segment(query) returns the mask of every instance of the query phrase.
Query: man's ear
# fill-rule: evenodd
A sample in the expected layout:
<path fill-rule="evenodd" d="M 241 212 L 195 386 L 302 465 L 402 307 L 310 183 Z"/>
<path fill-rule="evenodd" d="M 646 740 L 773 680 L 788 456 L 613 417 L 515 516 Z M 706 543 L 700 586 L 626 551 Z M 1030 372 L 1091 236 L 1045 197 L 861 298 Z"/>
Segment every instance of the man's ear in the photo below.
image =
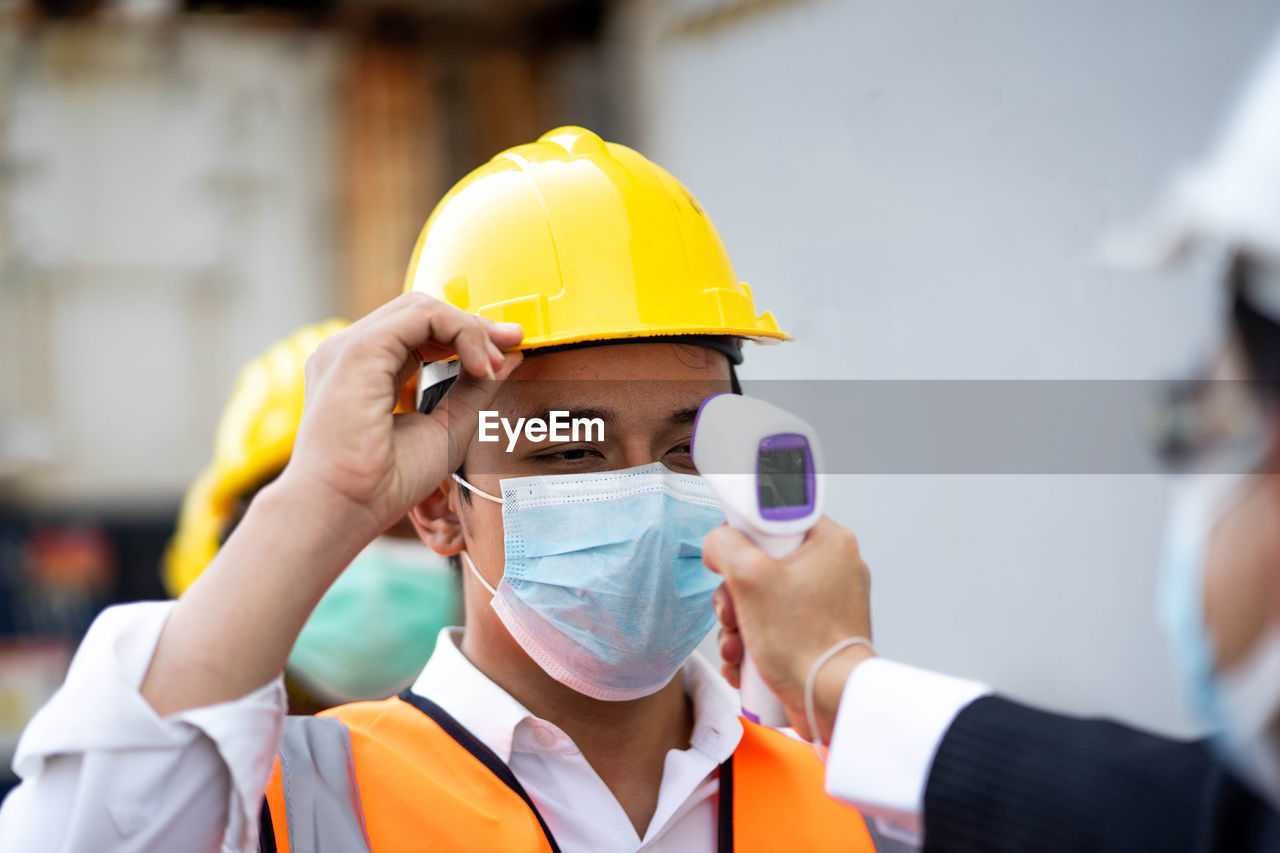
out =
<path fill-rule="evenodd" d="M 452 481 L 446 481 L 419 504 L 411 508 L 408 514 L 420 538 L 434 551 L 443 556 L 455 556 L 465 549 L 465 542 L 459 517 L 451 507 L 451 494 L 454 488 Z"/>

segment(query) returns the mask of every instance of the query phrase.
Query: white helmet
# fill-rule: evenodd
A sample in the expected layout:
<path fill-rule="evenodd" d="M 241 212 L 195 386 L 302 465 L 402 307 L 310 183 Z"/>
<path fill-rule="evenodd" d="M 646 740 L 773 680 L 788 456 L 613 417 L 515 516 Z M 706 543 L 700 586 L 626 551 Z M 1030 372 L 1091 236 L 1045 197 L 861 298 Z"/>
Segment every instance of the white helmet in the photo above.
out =
<path fill-rule="evenodd" d="M 1207 242 L 1280 264 L 1280 38 L 1275 39 L 1208 158 L 1176 177 L 1166 198 L 1154 217 L 1135 230 L 1105 240 L 1101 253 L 1109 260 L 1123 266 L 1149 267 L 1169 263 L 1194 246 Z"/>

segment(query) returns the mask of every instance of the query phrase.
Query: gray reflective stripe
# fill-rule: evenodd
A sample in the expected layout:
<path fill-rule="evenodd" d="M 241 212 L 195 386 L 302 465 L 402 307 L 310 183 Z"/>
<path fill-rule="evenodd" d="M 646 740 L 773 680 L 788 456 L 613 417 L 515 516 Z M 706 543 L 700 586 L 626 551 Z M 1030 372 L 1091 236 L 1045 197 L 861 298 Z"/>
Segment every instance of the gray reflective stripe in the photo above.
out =
<path fill-rule="evenodd" d="M 876 853 L 916 853 L 920 850 L 918 846 L 890 837 L 881 830 L 876 820 L 864 816 L 864 820 L 872 840 Z"/>
<path fill-rule="evenodd" d="M 349 731 L 338 719 L 323 717 L 291 716 L 286 718 L 282 748 L 280 752 L 282 783 L 291 853 L 372 853 L 366 831 L 354 769 Z"/>

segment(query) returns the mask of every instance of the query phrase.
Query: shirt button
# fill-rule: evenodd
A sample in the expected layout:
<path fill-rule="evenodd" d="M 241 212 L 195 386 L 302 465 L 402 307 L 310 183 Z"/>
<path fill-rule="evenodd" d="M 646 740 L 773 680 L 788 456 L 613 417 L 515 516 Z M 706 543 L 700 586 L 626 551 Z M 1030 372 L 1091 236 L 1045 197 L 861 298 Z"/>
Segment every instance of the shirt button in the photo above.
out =
<path fill-rule="evenodd" d="M 534 727 L 534 739 L 539 745 L 545 748 L 550 748 L 555 742 L 555 736 L 548 728 L 541 726 Z"/>

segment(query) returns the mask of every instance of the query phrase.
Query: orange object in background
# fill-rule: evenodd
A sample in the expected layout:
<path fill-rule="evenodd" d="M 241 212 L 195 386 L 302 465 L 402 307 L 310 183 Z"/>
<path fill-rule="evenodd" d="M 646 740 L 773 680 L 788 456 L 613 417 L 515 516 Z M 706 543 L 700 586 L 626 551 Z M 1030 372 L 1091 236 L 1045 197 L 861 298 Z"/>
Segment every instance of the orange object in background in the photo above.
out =
<path fill-rule="evenodd" d="M 37 527 L 25 544 L 26 560 L 32 582 L 48 594 L 75 594 L 98 595 L 108 590 L 115 579 L 116 563 L 114 552 L 106 533 L 97 525 L 68 525 Z"/>

